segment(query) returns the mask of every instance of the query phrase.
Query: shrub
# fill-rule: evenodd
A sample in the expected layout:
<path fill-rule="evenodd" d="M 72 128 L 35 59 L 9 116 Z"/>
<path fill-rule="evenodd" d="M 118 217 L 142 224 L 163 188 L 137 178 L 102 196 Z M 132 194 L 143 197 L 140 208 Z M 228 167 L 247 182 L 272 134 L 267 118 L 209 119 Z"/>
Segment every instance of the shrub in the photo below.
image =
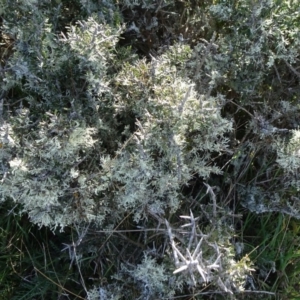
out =
<path fill-rule="evenodd" d="M 9 203 L 11 214 L 17 206 L 21 213 L 40 228 L 44 226 L 56 233 L 58 228 L 70 240 L 69 228 L 76 228 L 77 241 L 65 245 L 72 266 L 76 267 L 82 284 L 82 292 L 90 299 L 119 299 L 123 297 L 141 299 L 169 298 L 190 293 L 194 295 L 223 294 L 230 298 L 241 297 L 255 289 L 253 266 L 244 247 L 242 232 L 237 239 L 239 225 L 244 221 L 240 214 L 278 212 L 299 218 L 298 141 L 298 58 L 299 35 L 297 29 L 299 4 L 293 2 L 201 1 L 112 1 L 17 1 L 9 0 L 2 4 L 1 85 L 3 91 L 0 104 L 1 170 L 1 205 Z M 91 278 L 97 273 L 101 283 L 90 284 L 80 270 L 89 270 L 91 263 L 96 265 Z M 179 229 L 178 216 L 190 221 L 191 232 Z"/>

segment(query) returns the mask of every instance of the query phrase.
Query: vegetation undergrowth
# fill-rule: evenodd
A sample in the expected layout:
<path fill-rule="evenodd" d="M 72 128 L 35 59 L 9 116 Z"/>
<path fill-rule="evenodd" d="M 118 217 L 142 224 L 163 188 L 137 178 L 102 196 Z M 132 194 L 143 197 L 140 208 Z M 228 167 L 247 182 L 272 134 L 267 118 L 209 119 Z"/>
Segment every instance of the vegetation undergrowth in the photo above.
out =
<path fill-rule="evenodd" d="M 84 0 L 68 1 L 6 0 L 0 6 L 1 93 L 0 97 L 1 217 L 0 294 L 3 299 L 252 299 L 299 299 L 300 182 L 299 83 L 300 5 L 295 1 L 246 1 L 112 0 L 104 1 Z"/>

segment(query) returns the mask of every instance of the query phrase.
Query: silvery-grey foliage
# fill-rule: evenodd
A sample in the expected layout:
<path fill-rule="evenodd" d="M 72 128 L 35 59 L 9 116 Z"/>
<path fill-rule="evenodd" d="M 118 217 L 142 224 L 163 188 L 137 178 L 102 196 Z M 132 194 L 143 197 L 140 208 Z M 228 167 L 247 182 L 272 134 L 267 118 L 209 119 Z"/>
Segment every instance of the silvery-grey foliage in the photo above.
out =
<path fill-rule="evenodd" d="M 228 251 L 233 251 L 233 245 L 228 247 L 226 250 L 219 245 L 226 235 L 222 238 L 214 236 L 214 231 L 219 231 L 214 226 L 210 228 L 211 232 L 203 233 L 197 224 L 199 217 L 195 218 L 191 211 L 189 216 L 181 216 L 181 218 L 189 222 L 180 227 L 189 229 L 189 231 L 182 231 L 182 234 L 187 244 L 185 245 L 180 244 L 176 246 L 175 237 L 169 222 L 165 220 L 172 249 L 176 269 L 172 274 L 178 274 L 183 273 L 188 275 L 190 279 L 185 277 L 184 281 L 192 286 L 204 286 L 208 284 L 213 284 L 217 286 L 220 291 L 231 295 L 243 291 L 247 272 L 249 273 L 252 270 L 245 259 L 241 265 L 239 261 L 235 261 L 233 253 Z M 234 272 L 230 272 L 227 264 L 231 264 Z M 224 227 L 223 236 L 226 231 Z M 217 240 L 213 240 L 213 235 L 216 239 Z M 211 217 L 214 218 L 212 213 Z"/>
<path fill-rule="evenodd" d="M 288 28 L 283 20 L 290 24 L 297 22 L 297 4 L 288 1 L 281 7 L 273 1 L 241 1 L 238 6 L 230 3 L 215 3 L 193 15 L 192 10 L 185 9 L 177 28 L 169 28 L 171 35 L 167 44 L 142 59 L 128 47 L 122 47 L 122 34 L 134 32 L 137 38 L 147 40 L 143 30 L 166 29 L 166 23 L 160 24 L 159 13 L 166 13 L 180 2 L 142 0 L 98 1 L 82 0 L 75 2 L 81 14 L 76 21 L 70 16 L 68 27 L 59 28 L 60 11 L 65 9 L 62 1 L 53 1 L 57 4 L 54 9 L 47 0 L 7 0 L 2 3 L 3 19 L 3 32 L 14 41 L 10 56 L 1 69 L 3 76 L 1 83 L 0 115 L 1 203 L 10 199 L 13 208 L 20 205 L 33 223 L 54 229 L 72 225 L 87 229 L 86 224 L 112 229 L 129 216 L 135 224 L 154 218 L 162 226 L 164 218 L 176 216 L 185 205 L 189 206 L 189 198 L 184 191 L 195 179 L 208 182 L 225 173 L 224 180 L 218 187 L 224 194 L 218 200 L 212 187 L 205 183 L 211 204 L 196 203 L 198 218 L 191 213 L 180 218 L 189 221 L 178 230 L 177 226 L 166 221 L 167 233 L 171 246 L 166 250 L 160 263 L 155 258 L 158 249 L 146 250 L 138 265 L 116 263 L 115 283 L 97 286 L 87 293 L 89 299 L 121 299 L 124 295 L 130 298 L 130 293 L 125 294 L 127 282 L 138 287 L 139 299 L 154 299 L 158 297 L 171 297 L 186 284 L 192 289 L 214 285 L 219 292 L 232 295 L 243 290 L 246 276 L 251 270 L 247 256 L 237 260 L 235 255 L 243 256 L 242 246 L 228 242 L 236 232 L 227 209 L 220 209 L 219 204 L 237 206 L 241 204 L 250 211 L 258 213 L 269 212 L 280 212 L 299 218 L 299 119 L 298 94 L 299 28 Z M 77 251 L 83 237 L 80 233 L 77 241 L 62 245 L 63 250 L 68 252 L 71 266 L 80 267 L 81 253 Z M 152 16 L 122 25 L 122 17 L 118 8 L 136 13 L 139 9 Z M 199 229 L 198 219 L 207 218 L 207 227 Z M 177 12 L 167 17 L 176 18 Z M 226 162 L 219 158 L 225 155 Z M 292 14 L 289 6 L 295 8 Z"/>

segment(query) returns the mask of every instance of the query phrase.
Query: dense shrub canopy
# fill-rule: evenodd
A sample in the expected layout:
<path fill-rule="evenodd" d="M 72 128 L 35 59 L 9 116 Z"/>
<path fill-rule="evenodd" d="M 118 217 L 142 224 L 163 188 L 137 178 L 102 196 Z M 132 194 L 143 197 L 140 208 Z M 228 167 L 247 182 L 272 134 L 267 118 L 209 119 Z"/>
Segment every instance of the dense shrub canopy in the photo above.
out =
<path fill-rule="evenodd" d="M 300 218 L 299 177 L 299 86 L 300 4 L 295 1 L 176 1 L 121 0 L 97 1 L 89 0 L 67 1 L 6 0 L 1 2 L 1 92 L 0 107 L 1 205 L 8 208 L 9 215 L 18 213 L 41 230 L 48 229 L 73 241 L 70 245 L 61 239 L 56 246 L 61 251 L 63 241 L 72 265 L 77 271 L 82 289 L 70 292 L 91 299 L 169 299 L 187 294 L 199 295 L 224 295 L 229 299 L 282 291 L 282 287 L 269 284 L 269 274 L 275 270 L 285 271 L 299 259 L 292 248 L 287 251 L 293 253 L 284 265 L 278 263 L 278 255 L 257 249 L 269 241 L 268 237 L 258 242 L 243 237 L 253 222 L 259 235 L 261 228 L 253 219 L 257 213 L 261 221 L 269 213 L 296 222 Z M 274 235 L 284 246 L 287 239 L 298 239 L 298 225 L 294 225 L 292 235 L 286 234 L 290 227 L 283 225 Z M 291 280 L 286 294 L 295 295 L 296 272 L 294 266 L 287 276 Z M 94 274 L 99 277 L 93 285 L 85 277 L 91 264 L 95 264 Z M 76 243 L 72 235 L 74 229 L 78 238 Z M 63 298 L 64 288 L 58 294 Z M 272 239 L 271 245 L 279 247 Z"/>

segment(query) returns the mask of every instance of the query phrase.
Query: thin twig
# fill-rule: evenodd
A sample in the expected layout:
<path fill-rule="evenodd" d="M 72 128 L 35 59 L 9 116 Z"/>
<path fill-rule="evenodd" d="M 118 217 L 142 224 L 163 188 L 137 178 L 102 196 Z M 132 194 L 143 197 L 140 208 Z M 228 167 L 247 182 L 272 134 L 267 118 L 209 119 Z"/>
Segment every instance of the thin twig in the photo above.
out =
<path fill-rule="evenodd" d="M 207 187 L 207 191 L 206 194 L 209 193 L 211 197 L 213 204 L 213 211 L 214 223 L 216 220 L 217 215 L 216 210 L 217 205 L 216 202 L 216 197 L 214 192 L 213 191 L 212 187 L 205 183 L 203 184 Z"/>
<path fill-rule="evenodd" d="M 286 61 L 285 62 L 286 64 L 289 68 L 296 76 L 300 78 L 300 73 L 291 65 Z"/>

